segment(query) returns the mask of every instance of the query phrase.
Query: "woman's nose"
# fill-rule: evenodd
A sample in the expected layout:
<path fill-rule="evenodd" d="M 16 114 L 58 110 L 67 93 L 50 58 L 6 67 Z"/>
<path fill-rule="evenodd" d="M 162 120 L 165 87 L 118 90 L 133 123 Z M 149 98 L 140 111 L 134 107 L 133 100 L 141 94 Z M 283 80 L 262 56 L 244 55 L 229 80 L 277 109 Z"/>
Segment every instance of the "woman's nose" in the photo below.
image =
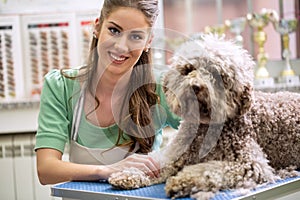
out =
<path fill-rule="evenodd" d="M 118 37 L 115 41 L 115 42 L 114 46 L 117 51 L 121 53 L 128 52 L 129 49 L 128 44 L 128 40 L 126 34 L 121 35 L 123 36 Z"/>

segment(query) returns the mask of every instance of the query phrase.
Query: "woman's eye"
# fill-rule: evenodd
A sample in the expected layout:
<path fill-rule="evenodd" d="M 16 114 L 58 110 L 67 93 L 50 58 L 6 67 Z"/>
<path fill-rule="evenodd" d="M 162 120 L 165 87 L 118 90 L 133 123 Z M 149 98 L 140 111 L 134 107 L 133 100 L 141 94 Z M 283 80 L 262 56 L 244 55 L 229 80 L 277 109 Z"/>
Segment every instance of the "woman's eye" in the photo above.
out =
<path fill-rule="evenodd" d="M 131 37 L 131 39 L 136 40 L 143 40 L 143 36 L 136 34 L 132 34 Z"/>
<path fill-rule="evenodd" d="M 108 28 L 108 29 L 112 35 L 116 35 L 114 36 L 120 35 L 120 31 L 116 28 L 112 27 L 110 28 Z"/>

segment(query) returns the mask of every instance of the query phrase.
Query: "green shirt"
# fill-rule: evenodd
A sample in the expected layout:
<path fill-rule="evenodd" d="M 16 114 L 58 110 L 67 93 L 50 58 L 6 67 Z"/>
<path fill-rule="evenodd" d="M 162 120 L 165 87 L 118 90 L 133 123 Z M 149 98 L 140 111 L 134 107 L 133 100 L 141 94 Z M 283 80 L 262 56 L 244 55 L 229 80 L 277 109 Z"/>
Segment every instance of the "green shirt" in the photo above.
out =
<path fill-rule="evenodd" d="M 35 149 L 44 148 L 52 148 L 64 152 L 65 145 L 70 139 L 74 106 L 79 96 L 79 85 L 78 81 L 67 78 L 62 75 L 59 70 L 51 70 L 45 77 L 40 102 L 40 110 L 38 118 L 38 127 L 36 137 L 36 142 Z M 91 148 L 109 148 L 115 145 L 118 135 L 118 127 L 116 124 L 109 127 L 98 127 L 87 121 L 83 113 L 82 115 L 78 134 L 78 138 L 77 142 L 82 145 Z M 170 111 L 160 84 L 157 84 L 157 93 L 160 97 L 160 103 L 158 111 L 155 115 L 154 124 L 155 124 L 156 136 L 152 149 L 155 150 L 159 149 L 162 141 L 162 129 L 168 126 L 177 129 L 181 119 Z M 71 76 L 77 75 L 78 71 L 77 69 L 70 69 L 67 73 Z M 129 138 L 125 133 L 125 137 L 123 141 Z"/>

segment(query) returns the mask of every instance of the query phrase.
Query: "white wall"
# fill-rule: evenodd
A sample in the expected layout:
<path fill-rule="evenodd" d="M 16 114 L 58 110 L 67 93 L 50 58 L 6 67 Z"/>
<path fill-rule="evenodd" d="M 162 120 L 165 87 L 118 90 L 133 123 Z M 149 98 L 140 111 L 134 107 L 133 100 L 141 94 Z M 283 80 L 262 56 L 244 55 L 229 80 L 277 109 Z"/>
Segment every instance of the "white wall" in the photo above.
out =
<path fill-rule="evenodd" d="M 100 10 L 101 7 L 103 2 L 102 0 L 84 0 L 86 1 L 78 0 L 1 0 L 0 3 L 0 15 L 5 14 L 32 14 L 50 12 L 60 12 L 75 11 L 96 10 Z"/>

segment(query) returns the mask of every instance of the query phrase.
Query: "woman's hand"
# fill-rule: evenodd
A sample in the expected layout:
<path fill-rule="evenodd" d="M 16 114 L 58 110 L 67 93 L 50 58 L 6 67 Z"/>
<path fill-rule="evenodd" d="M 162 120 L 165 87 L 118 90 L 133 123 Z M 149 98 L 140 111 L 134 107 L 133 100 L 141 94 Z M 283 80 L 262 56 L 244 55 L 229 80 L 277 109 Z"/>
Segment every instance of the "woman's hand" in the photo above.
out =
<path fill-rule="evenodd" d="M 107 179 L 110 175 L 110 174 L 124 170 L 124 169 L 133 167 L 138 169 L 142 171 L 149 176 L 154 178 L 155 177 L 159 177 L 160 170 L 160 166 L 158 162 L 154 160 L 151 156 L 147 155 L 137 154 L 133 154 L 116 163 L 110 165 L 102 166 L 106 168 L 107 172 Z"/>

